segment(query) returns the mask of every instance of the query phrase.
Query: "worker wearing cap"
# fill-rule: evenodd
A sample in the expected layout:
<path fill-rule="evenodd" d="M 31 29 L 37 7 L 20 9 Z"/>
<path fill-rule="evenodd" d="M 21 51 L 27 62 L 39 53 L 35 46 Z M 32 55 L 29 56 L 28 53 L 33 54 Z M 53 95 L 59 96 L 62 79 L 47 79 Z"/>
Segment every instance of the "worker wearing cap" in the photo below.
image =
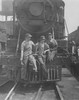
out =
<path fill-rule="evenodd" d="M 71 46 L 72 44 L 72 55 L 76 54 L 75 53 L 75 50 L 76 46 L 75 41 L 72 41 Z"/>
<path fill-rule="evenodd" d="M 49 46 L 46 42 L 45 44 L 45 36 L 41 36 L 39 41 L 40 42 L 36 43 L 36 51 L 38 55 L 38 59 L 40 63 L 41 64 L 43 69 L 44 69 L 45 72 L 47 72 L 45 65 L 45 54 L 48 50 L 49 52 Z"/>
<path fill-rule="evenodd" d="M 49 33 L 48 36 L 47 42 L 49 46 L 50 50 L 48 59 L 50 60 L 54 60 L 53 59 L 57 51 L 58 43 L 57 42 L 53 37 L 51 33 Z"/>
<path fill-rule="evenodd" d="M 22 65 L 24 60 L 24 63 L 27 67 L 27 63 L 29 59 L 30 61 L 34 66 L 33 70 L 34 69 L 36 71 L 37 71 L 37 67 L 35 58 L 34 57 L 32 54 L 32 46 L 35 46 L 33 42 L 31 40 L 32 35 L 28 33 L 28 34 L 25 35 L 25 40 L 22 42 L 21 47 L 21 60 L 20 58 L 21 62 Z"/>

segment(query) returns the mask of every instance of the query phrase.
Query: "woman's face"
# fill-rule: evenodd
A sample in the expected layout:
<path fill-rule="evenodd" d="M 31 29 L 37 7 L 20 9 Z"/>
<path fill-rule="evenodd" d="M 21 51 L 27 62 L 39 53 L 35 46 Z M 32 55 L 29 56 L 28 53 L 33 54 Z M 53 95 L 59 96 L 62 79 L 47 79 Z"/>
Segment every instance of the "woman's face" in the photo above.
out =
<path fill-rule="evenodd" d="M 39 42 L 43 43 L 45 42 L 45 41 L 44 39 Z"/>
<path fill-rule="evenodd" d="M 52 35 L 49 35 L 48 38 L 51 39 L 52 39 Z"/>
<path fill-rule="evenodd" d="M 25 40 L 28 41 L 32 38 L 29 37 L 25 37 Z"/>

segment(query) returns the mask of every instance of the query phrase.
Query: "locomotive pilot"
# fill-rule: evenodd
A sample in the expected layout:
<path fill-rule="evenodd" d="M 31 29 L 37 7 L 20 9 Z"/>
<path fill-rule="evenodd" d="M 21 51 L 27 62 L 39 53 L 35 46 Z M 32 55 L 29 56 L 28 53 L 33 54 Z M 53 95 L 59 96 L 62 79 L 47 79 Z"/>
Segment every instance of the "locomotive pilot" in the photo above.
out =
<path fill-rule="evenodd" d="M 57 42 L 53 37 L 51 33 L 49 33 L 48 36 L 47 43 L 49 46 L 50 50 L 48 55 L 48 59 L 49 61 L 53 61 L 53 59 L 55 55 L 57 52 L 58 43 Z"/>
<path fill-rule="evenodd" d="M 34 65 L 33 71 L 34 69 L 37 73 L 37 68 L 36 61 L 33 55 L 32 54 L 32 50 L 33 48 L 32 47 L 36 45 L 31 41 L 31 39 L 32 35 L 28 33 L 29 34 L 25 34 L 25 40 L 22 42 L 21 47 L 21 60 L 20 58 L 21 62 L 22 65 L 24 61 L 24 64 L 27 68 L 27 64 L 28 60 Z"/>
<path fill-rule="evenodd" d="M 47 68 L 46 70 L 45 61 L 46 57 L 45 54 L 48 50 L 49 52 L 49 46 L 46 42 L 45 44 L 45 36 L 41 36 L 39 41 L 40 42 L 36 43 L 36 52 L 38 55 L 38 59 L 44 71 L 47 73 Z"/>

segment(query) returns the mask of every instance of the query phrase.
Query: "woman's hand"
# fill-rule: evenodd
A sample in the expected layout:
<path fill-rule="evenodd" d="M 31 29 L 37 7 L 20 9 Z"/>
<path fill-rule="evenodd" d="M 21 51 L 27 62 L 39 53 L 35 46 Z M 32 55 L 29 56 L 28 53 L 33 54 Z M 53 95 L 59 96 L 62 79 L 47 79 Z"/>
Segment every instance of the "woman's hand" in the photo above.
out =
<path fill-rule="evenodd" d="M 43 54 L 46 54 L 47 51 L 48 53 L 50 49 L 46 49 L 48 50 L 45 50 Z"/>

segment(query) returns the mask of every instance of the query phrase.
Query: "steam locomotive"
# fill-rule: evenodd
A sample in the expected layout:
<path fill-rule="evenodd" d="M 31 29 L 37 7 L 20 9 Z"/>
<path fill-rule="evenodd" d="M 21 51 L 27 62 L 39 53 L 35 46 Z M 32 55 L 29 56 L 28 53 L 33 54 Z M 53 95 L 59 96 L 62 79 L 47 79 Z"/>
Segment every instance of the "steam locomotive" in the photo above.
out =
<path fill-rule="evenodd" d="M 6 53 L 1 55 L 0 62 L 1 64 L 6 66 L 8 70 L 9 75 L 7 76 L 10 76 L 9 79 L 18 81 L 22 79 L 21 77 L 22 67 L 20 61 L 20 50 L 21 44 L 24 39 L 24 37 L 27 32 L 31 34 L 32 35 L 32 39 L 36 44 L 37 40 L 38 42 L 39 36 L 43 35 L 47 37 L 48 32 L 51 32 L 53 36 L 57 39 L 59 48 L 62 48 L 67 49 L 67 42 L 68 41 L 64 40 L 65 33 L 64 16 L 64 7 L 65 5 L 63 1 L 61 0 L 14 0 L 13 5 L 13 35 L 11 35 L 7 41 L 7 49 Z M 68 56 L 65 54 L 64 56 L 61 49 L 58 49 L 58 52 L 53 61 L 49 63 L 46 63 L 46 65 L 48 72 L 47 78 L 45 80 L 42 74 L 43 73 L 41 69 L 39 69 L 38 73 L 35 73 L 31 68 L 30 70 L 30 65 L 28 62 L 28 69 L 26 79 L 27 80 L 30 82 L 35 82 L 33 83 L 39 82 L 56 81 L 60 81 L 61 79 L 61 71 L 63 64 L 69 63 L 68 62 Z M 36 65 L 40 66 L 39 64 Z"/>

